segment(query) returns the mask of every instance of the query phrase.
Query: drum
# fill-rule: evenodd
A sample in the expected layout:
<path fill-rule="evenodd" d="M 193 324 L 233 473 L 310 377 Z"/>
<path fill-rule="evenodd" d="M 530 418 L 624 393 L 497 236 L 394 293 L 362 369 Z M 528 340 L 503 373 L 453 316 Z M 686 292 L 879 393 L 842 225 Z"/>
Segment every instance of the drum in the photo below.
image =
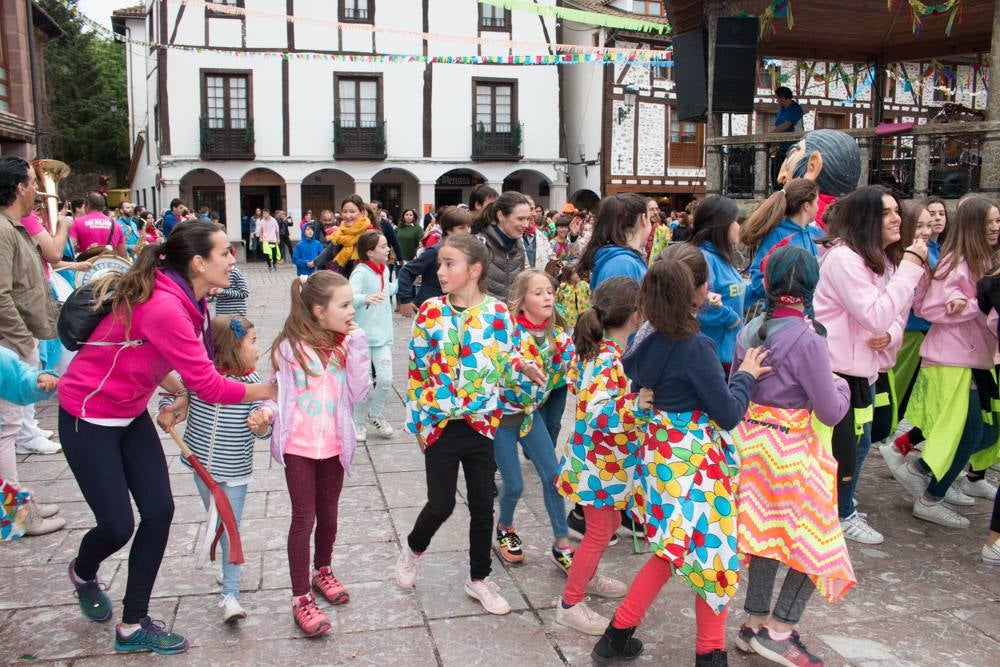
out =
<path fill-rule="evenodd" d="M 52 271 L 49 276 L 51 286 L 57 301 L 61 306 L 73 291 L 75 287 L 73 283 L 60 273 L 56 271 Z"/>
<path fill-rule="evenodd" d="M 97 257 L 89 260 L 92 266 L 90 270 L 85 272 L 77 271 L 75 279 L 75 286 L 79 287 L 93 280 L 104 276 L 110 273 L 124 273 L 128 271 L 131 265 L 128 260 L 114 255 L 101 255 Z"/>

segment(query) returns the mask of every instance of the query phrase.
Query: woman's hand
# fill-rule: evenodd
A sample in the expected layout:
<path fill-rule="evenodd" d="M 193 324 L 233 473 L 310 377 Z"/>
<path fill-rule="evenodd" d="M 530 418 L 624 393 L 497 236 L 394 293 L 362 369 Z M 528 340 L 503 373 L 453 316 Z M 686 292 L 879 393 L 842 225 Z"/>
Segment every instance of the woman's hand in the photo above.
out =
<path fill-rule="evenodd" d="M 653 406 L 654 394 L 651 389 L 643 387 L 639 391 L 637 395 L 636 402 L 637 407 L 641 409 L 651 409 Z"/>
<path fill-rule="evenodd" d="M 42 373 L 38 376 L 37 383 L 37 387 L 40 391 L 47 392 L 51 392 L 56 389 L 58 381 L 58 377 L 54 375 L 46 373 Z"/>
<path fill-rule="evenodd" d="M 412 303 L 398 303 L 398 311 L 401 316 L 408 317 L 413 317 L 417 310 L 416 306 Z"/>
<path fill-rule="evenodd" d="M 905 249 L 904 254 L 903 261 L 907 261 L 922 266 L 926 265 L 928 249 L 926 240 L 919 238 L 915 238 L 912 244 Z"/>
<path fill-rule="evenodd" d="M 738 370 L 749 373 L 756 379 L 763 375 L 772 371 L 771 367 L 763 365 L 770 351 L 763 347 L 754 347 L 748 349 L 745 357 Z"/>
<path fill-rule="evenodd" d="M 720 293 L 709 292 L 707 298 L 707 302 L 709 306 L 714 307 L 722 307 L 722 298 Z"/>
<path fill-rule="evenodd" d="M 891 341 L 891 335 L 887 332 L 873 337 L 868 340 L 868 346 L 875 351 L 881 351 L 887 348 Z"/>
<path fill-rule="evenodd" d="M 946 314 L 951 315 L 955 315 L 964 311 L 967 305 L 967 299 L 963 298 L 956 298 L 946 303 Z"/>
<path fill-rule="evenodd" d="M 174 398 L 173 402 L 161 409 L 157 417 L 157 423 L 165 432 L 187 419 L 189 400 L 188 395 L 181 395 Z"/>

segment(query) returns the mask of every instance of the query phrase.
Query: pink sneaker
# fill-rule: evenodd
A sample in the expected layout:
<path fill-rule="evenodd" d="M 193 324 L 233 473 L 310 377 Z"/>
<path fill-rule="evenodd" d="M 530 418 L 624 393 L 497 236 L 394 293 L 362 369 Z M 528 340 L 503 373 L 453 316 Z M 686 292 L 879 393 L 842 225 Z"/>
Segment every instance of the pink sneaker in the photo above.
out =
<path fill-rule="evenodd" d="M 314 575 L 312 581 L 313 588 L 318 591 L 325 597 L 327 601 L 334 605 L 338 605 L 347 603 L 350 597 L 346 589 L 343 585 L 332 573 L 329 567 L 321 567 Z"/>
<path fill-rule="evenodd" d="M 293 615 L 296 623 L 307 637 L 316 637 L 324 634 L 332 628 L 330 622 L 317 605 L 314 598 L 310 593 L 299 598 L 293 605 Z"/>

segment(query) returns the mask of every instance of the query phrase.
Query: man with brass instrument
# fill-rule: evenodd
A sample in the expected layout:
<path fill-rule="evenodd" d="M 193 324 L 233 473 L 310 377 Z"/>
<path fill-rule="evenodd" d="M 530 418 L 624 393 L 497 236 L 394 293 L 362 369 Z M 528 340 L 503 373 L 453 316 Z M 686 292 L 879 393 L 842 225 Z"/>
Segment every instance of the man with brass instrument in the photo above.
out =
<path fill-rule="evenodd" d="M 123 258 L 128 258 L 124 234 L 120 226 L 114 221 L 104 215 L 105 201 L 104 196 L 97 192 L 89 192 L 85 199 L 86 213 L 81 217 L 75 219 L 69 233 L 75 251 L 78 259 L 83 260 L 103 253 L 103 248 L 108 248 L 116 255 Z"/>
<path fill-rule="evenodd" d="M 57 307 L 42 269 L 38 254 L 21 222 L 32 211 L 36 195 L 36 177 L 28 162 L 18 157 L 0 155 L 0 267 L 4 267 L 0 272 L 0 344 L 14 351 L 22 361 L 36 368 L 39 362 L 37 339 L 51 339 L 56 337 Z M 15 446 L 22 421 L 21 407 L 0 399 L 0 478 L 18 487 Z M 53 505 L 37 505 L 32 500 L 28 515 L 27 535 L 37 535 L 58 530 L 65 525 L 65 520 L 52 517 L 59 509 Z"/>

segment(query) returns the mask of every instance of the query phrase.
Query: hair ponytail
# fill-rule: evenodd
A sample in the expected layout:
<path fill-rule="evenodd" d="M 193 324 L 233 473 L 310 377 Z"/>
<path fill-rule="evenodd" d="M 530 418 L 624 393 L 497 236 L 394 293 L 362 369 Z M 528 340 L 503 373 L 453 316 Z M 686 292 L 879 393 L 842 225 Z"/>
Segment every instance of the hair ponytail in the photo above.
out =
<path fill-rule="evenodd" d="M 613 329 L 625 325 L 630 317 L 638 310 L 639 284 L 632 278 L 625 276 L 616 276 L 602 282 L 593 293 L 591 300 L 592 306 L 579 315 L 574 331 L 574 343 L 578 357 L 583 361 L 596 357 L 607 329 Z"/>
<path fill-rule="evenodd" d="M 804 178 L 795 178 L 788 182 L 782 189 L 771 194 L 747 219 L 741 227 L 740 236 L 740 242 L 745 245 L 756 246 L 768 234 L 773 230 L 784 217 L 790 217 L 798 214 L 804 205 L 816 199 L 819 193 L 819 188 L 814 181 Z"/>

